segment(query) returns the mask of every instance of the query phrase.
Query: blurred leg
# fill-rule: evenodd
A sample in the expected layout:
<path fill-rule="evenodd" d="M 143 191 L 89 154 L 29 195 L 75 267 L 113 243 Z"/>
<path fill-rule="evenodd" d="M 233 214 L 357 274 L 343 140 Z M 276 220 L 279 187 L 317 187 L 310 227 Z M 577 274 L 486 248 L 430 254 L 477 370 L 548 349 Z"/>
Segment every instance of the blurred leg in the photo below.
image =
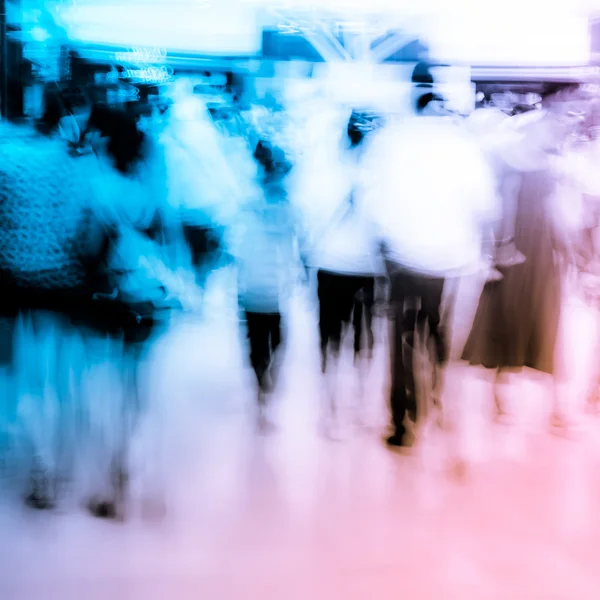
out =
<path fill-rule="evenodd" d="M 369 356 L 371 356 L 373 351 L 375 343 L 373 329 L 373 317 L 375 301 L 375 278 L 369 278 L 366 283 L 364 291 L 364 310 L 367 339 L 367 345 L 369 352 Z"/>
<path fill-rule="evenodd" d="M 271 354 L 271 358 L 269 368 L 272 383 L 274 388 L 278 385 L 284 354 L 284 346 L 282 338 L 281 319 L 281 314 L 273 314 L 269 316 L 269 330 Z"/>
<path fill-rule="evenodd" d="M 258 313 L 246 312 L 246 319 L 248 331 L 248 337 L 250 345 L 250 362 L 256 376 L 259 389 L 264 392 L 268 392 L 270 387 L 268 379 L 268 369 L 271 357 L 268 320 L 266 315 Z"/>
<path fill-rule="evenodd" d="M 102 338 L 93 335 L 88 338 L 88 366 L 84 375 L 82 389 L 82 400 L 85 404 L 86 420 L 88 431 L 87 458 L 85 468 L 88 484 L 89 509 L 94 515 L 103 518 L 125 518 L 124 492 L 126 479 L 127 445 L 128 435 L 127 431 L 126 408 L 132 401 L 131 364 L 124 353 L 122 341 L 116 339 Z"/>
<path fill-rule="evenodd" d="M 431 390 L 433 395 L 431 399 L 425 398 L 423 403 L 427 410 L 431 404 L 440 408 L 443 379 L 443 369 L 448 359 L 449 351 L 445 327 L 441 317 L 441 308 L 445 283 L 443 279 L 429 279 L 424 282 L 424 287 L 421 298 L 421 311 L 426 320 L 429 331 L 429 336 L 433 343 L 434 350 L 431 362 L 432 370 L 432 383 Z M 426 347 L 429 351 L 429 343 Z"/>
<path fill-rule="evenodd" d="M 0 472 L 13 467 L 16 445 L 16 414 L 17 402 L 14 388 L 13 361 L 14 327 L 15 319 L 11 317 L 0 317 Z"/>

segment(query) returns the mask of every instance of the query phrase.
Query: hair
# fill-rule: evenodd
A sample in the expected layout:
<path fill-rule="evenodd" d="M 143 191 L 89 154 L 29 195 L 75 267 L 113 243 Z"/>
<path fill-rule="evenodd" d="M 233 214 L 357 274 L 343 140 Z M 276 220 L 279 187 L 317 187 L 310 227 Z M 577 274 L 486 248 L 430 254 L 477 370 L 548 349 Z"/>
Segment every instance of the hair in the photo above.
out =
<path fill-rule="evenodd" d="M 86 131 L 95 130 L 99 131 L 100 135 L 108 138 L 108 154 L 113 160 L 115 168 L 122 173 L 130 173 L 143 157 L 143 145 L 146 137 L 139 129 L 136 117 L 129 112 L 104 105 L 98 104 L 92 108 Z"/>
<path fill-rule="evenodd" d="M 415 105 L 416 111 L 419 114 L 423 113 L 429 104 L 433 102 L 441 102 L 445 99 L 441 96 L 432 92 L 427 92 L 417 98 Z"/>
<path fill-rule="evenodd" d="M 347 134 L 350 141 L 352 147 L 358 147 L 364 140 L 366 136 L 365 132 L 359 125 L 360 121 L 360 117 L 357 113 L 353 112 L 349 120 L 347 127 Z"/>
<path fill-rule="evenodd" d="M 412 73 L 411 80 L 412 83 L 417 84 L 433 86 L 435 81 L 431 72 L 431 68 L 429 64 L 425 62 L 419 62 L 414 68 Z"/>
<path fill-rule="evenodd" d="M 263 169 L 267 178 L 285 177 L 291 171 L 292 167 L 291 163 L 286 159 L 285 154 L 280 148 L 274 146 L 265 140 L 259 140 L 254 152 L 254 158 Z"/>

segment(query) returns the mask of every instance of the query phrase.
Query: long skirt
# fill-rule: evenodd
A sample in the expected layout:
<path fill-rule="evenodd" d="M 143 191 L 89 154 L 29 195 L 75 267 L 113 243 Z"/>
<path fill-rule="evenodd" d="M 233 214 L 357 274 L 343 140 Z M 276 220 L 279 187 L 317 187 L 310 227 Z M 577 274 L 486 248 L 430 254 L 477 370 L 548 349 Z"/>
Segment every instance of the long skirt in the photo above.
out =
<path fill-rule="evenodd" d="M 463 353 L 463 359 L 474 365 L 480 365 L 486 368 L 518 368 L 527 367 L 544 373 L 555 374 L 555 348 L 558 336 L 562 299 L 560 273 L 549 268 L 542 274 L 536 271 L 532 272 L 535 267 L 532 263 L 527 263 L 502 269 L 503 280 L 487 284 L 483 291 L 470 335 Z"/>

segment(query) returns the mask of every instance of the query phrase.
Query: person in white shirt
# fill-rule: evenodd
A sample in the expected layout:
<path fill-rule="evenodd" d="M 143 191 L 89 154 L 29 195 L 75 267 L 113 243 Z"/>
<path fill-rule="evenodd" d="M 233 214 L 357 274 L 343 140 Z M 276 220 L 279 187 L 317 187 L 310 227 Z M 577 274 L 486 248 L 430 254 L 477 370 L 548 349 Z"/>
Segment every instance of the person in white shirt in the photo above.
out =
<path fill-rule="evenodd" d="M 327 375 L 329 406 L 326 425 L 328 429 L 339 425 L 336 418 L 338 385 L 335 377 L 343 335 L 352 323 L 354 330 L 354 355 L 356 363 L 363 349 L 363 333 L 367 341 L 367 356 L 372 354 L 374 343 L 372 327 L 372 312 L 374 303 L 376 277 L 385 275 L 384 263 L 378 255 L 371 229 L 361 207 L 356 201 L 356 190 L 359 183 L 357 174 L 362 158 L 362 149 L 366 131 L 361 127 L 360 116 L 353 113 L 347 125 L 347 147 L 343 149 L 340 161 L 331 168 L 329 175 L 337 180 L 330 190 L 337 196 L 336 208 L 329 217 L 324 219 L 313 233 L 313 243 L 306 259 L 308 266 L 317 271 L 320 346 L 322 372 Z"/>
<path fill-rule="evenodd" d="M 418 414 L 413 363 L 414 338 L 418 323 L 427 323 L 430 335 L 435 343 L 437 372 L 447 359 L 448 350 L 440 313 L 446 279 L 475 273 L 482 269 L 485 227 L 498 217 L 498 205 L 494 177 L 479 145 L 454 120 L 445 117 L 441 98 L 425 87 L 415 102 L 415 115 L 385 129 L 370 144 L 364 164 L 361 202 L 381 245 L 391 283 L 391 297 L 395 323 L 392 338 L 392 387 L 391 391 L 392 435 L 387 439 L 389 446 L 407 445 L 405 415 L 415 422 L 423 416 Z M 440 386 L 437 378 L 433 388 Z"/>

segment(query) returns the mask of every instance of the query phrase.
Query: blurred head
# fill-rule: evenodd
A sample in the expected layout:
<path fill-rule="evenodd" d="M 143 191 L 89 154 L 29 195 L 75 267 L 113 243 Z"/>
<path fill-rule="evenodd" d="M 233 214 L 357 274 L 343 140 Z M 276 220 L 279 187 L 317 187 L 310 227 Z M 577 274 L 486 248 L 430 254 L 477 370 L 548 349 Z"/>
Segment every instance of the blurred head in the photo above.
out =
<path fill-rule="evenodd" d="M 106 152 L 112 160 L 116 169 L 124 173 L 129 173 L 143 157 L 143 149 L 144 135 L 139 129 L 136 116 L 126 111 L 104 105 L 95 105 L 92 109 L 86 130 L 86 136 L 95 131 L 102 138 L 106 138 Z"/>
<path fill-rule="evenodd" d="M 275 180 L 282 179 L 290 173 L 292 166 L 281 149 L 274 146 L 265 140 L 260 140 L 257 145 L 254 153 L 254 157 L 264 173 L 265 180 Z"/>
<path fill-rule="evenodd" d="M 561 147 L 568 136 L 576 132 L 580 127 L 585 118 L 585 99 L 580 90 L 580 86 L 574 82 L 565 84 L 555 84 L 548 87 L 542 97 L 542 106 L 546 111 L 547 117 L 543 123 L 545 130 L 543 134 L 543 142 L 547 151 L 554 152 Z"/>
<path fill-rule="evenodd" d="M 347 127 L 347 132 L 348 138 L 350 142 L 351 147 L 354 148 L 358 146 L 362 143 L 366 136 L 366 132 L 360 117 L 357 113 L 353 112 L 349 120 Z"/>
<path fill-rule="evenodd" d="M 418 97 L 415 104 L 415 110 L 417 115 L 428 116 L 437 116 L 445 114 L 444 103 L 444 98 L 438 94 L 437 94 L 432 91 L 428 91 L 419 96 Z"/>

